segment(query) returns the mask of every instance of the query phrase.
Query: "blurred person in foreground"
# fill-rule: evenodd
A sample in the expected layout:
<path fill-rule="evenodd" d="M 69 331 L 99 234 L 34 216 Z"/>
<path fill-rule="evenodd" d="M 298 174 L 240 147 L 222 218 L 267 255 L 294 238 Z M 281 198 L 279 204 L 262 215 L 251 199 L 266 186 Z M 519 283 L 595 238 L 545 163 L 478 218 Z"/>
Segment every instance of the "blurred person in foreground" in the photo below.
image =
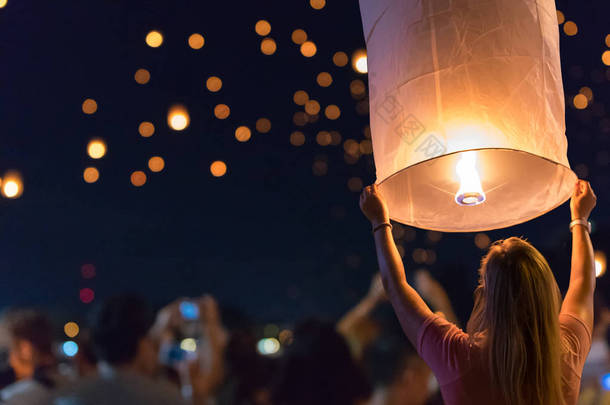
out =
<path fill-rule="evenodd" d="M 3 404 L 14 404 L 24 405 L 45 403 L 57 387 L 66 382 L 58 372 L 56 359 L 53 353 L 53 326 L 45 314 L 36 310 L 24 309 L 15 309 L 7 312 L 4 316 L 1 323 L 2 333 L 9 347 L 8 359 L 14 382 L 0 391 L 0 399 Z"/>
<path fill-rule="evenodd" d="M 593 300 L 595 285 L 594 255 L 589 233 L 588 218 L 596 203 L 596 197 L 588 182 L 580 180 L 575 185 L 571 202 L 572 262 L 569 288 L 562 304 L 560 292 L 550 267 L 542 255 L 530 244 L 522 239 L 514 237 L 494 243 L 481 263 L 479 285 L 475 291 L 475 303 L 466 333 L 450 322 L 432 312 L 417 292 L 407 283 L 403 264 L 392 237 L 389 211 L 385 200 L 376 185 L 365 187 L 360 198 L 361 209 L 372 225 L 379 264 L 385 289 L 406 335 L 435 374 L 439 382 L 446 405 L 507 404 L 515 405 L 546 404 L 574 405 L 577 401 L 583 365 L 590 348 L 593 323 Z"/>
<path fill-rule="evenodd" d="M 357 405 L 364 404 L 368 401 L 371 391 L 365 375 L 355 362 L 343 337 L 337 332 L 334 324 L 316 320 L 309 320 L 299 324 L 295 329 L 293 343 L 287 347 L 280 364 L 272 395 L 272 404 L 277 405 Z"/>
<path fill-rule="evenodd" d="M 364 363 L 368 372 L 369 378 L 374 387 L 373 395 L 368 405 L 424 405 L 430 396 L 430 380 L 432 373 L 430 369 L 420 357 L 412 346 L 403 335 L 386 331 L 367 349 L 364 355 Z"/>
<path fill-rule="evenodd" d="M 162 369 L 159 363 L 159 346 L 179 320 L 179 302 L 174 302 L 160 311 L 155 319 L 154 313 L 145 301 L 135 296 L 124 295 L 112 298 L 105 302 L 96 314 L 92 331 L 92 342 L 98 358 L 98 375 L 83 379 L 72 387 L 59 393 L 53 403 L 57 405 L 115 405 L 120 404 L 141 405 L 180 405 L 189 403 L 182 398 L 179 388 L 160 376 Z M 204 375 L 196 364 L 189 368 L 192 388 L 192 404 L 205 405 L 215 385 L 222 378 L 213 373 L 221 373 L 221 365 L 215 364 L 214 372 Z M 209 313 L 208 309 L 202 307 L 201 314 Z M 207 321 L 216 322 L 211 316 Z"/>

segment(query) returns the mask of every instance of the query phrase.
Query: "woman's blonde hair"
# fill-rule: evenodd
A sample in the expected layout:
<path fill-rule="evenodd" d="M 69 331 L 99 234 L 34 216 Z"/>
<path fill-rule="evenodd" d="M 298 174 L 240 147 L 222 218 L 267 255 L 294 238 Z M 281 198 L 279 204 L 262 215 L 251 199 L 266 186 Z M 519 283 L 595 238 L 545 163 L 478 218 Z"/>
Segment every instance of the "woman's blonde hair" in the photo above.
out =
<path fill-rule="evenodd" d="M 493 244 L 481 262 L 479 286 L 475 292 L 475 304 L 467 328 L 472 337 L 479 333 L 486 333 L 490 373 L 494 384 L 498 386 L 506 403 L 513 405 L 548 404 L 563 404 L 560 365 L 561 348 L 558 317 L 561 297 L 556 281 L 546 260 L 539 251 L 523 239 L 512 237 Z"/>

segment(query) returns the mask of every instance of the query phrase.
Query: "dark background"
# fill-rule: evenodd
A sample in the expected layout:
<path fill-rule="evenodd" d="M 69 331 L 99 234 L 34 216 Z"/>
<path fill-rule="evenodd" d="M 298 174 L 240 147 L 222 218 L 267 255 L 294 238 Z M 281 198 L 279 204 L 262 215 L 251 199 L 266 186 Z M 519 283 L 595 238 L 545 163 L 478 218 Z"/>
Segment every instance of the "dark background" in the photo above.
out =
<path fill-rule="evenodd" d="M 364 45 L 357 1 L 329 0 L 324 10 L 313 10 L 306 0 L 278 1 L 44 1 L 12 0 L 0 12 L 0 173 L 13 168 L 22 173 L 26 190 L 19 200 L 0 199 L 0 305 L 38 305 L 77 319 L 90 308 L 79 300 L 79 290 L 87 286 L 96 292 L 95 302 L 119 291 L 138 291 L 159 306 L 176 297 L 212 293 L 226 306 L 238 308 L 259 321 L 289 322 L 310 315 L 338 317 L 363 295 L 377 266 L 369 226 L 356 207 L 358 194 L 347 189 L 348 178 L 360 177 L 366 185 L 374 181 L 373 155 L 363 155 L 355 165 L 346 163 L 342 146 L 318 146 L 314 137 L 319 130 L 338 130 L 345 139 L 361 140 L 369 117 L 357 114 L 349 89 L 350 81 L 367 77 L 331 63 L 335 51 L 351 53 Z M 601 60 L 610 26 L 610 8 L 605 1 L 576 2 L 563 0 L 556 6 L 580 27 L 577 36 L 567 37 L 560 28 L 570 161 L 577 172 L 592 182 L 600 200 L 594 213 L 596 245 L 610 253 L 608 204 L 610 131 L 610 73 Z M 448 290 L 460 317 L 467 317 L 482 251 L 474 245 L 474 234 L 444 234 L 440 242 L 430 242 L 426 231 L 418 230 L 414 241 L 404 243 L 407 270 L 418 268 L 411 257 L 414 248 L 434 249 L 438 260 L 427 267 Z M 569 211 L 566 205 L 525 225 L 488 233 L 492 240 L 514 235 L 525 236 L 547 255 L 563 288 L 569 271 Z M 305 128 L 306 144 L 298 148 L 289 143 L 293 113 L 302 109 L 291 101 L 293 93 L 302 88 L 324 105 L 338 104 L 343 114 L 337 122 L 324 119 Z M 188 105 L 192 125 L 184 132 L 172 132 L 165 123 L 167 108 L 177 101 Z M 279 50 L 272 57 L 261 54 L 254 26 L 259 19 L 269 20 Z M 319 48 L 312 59 L 304 58 L 289 37 L 295 28 L 304 28 Z M 108 154 L 98 162 L 87 158 L 86 145 L 92 137 L 103 137 L 108 145 Z M 574 110 L 570 101 L 583 85 L 594 91 L 594 101 L 585 111 Z M 163 32 L 165 41 L 159 49 L 145 46 L 145 34 L 154 28 Z M 151 155 L 161 155 L 167 164 L 163 173 L 150 173 L 145 165 Z M 89 164 L 98 167 L 102 176 L 96 184 L 85 184 L 81 173 Z M 220 178 L 211 177 L 208 165 L 219 158 L 228 164 L 228 174 Z M 204 35 L 207 44 L 198 52 L 188 48 L 187 37 L 195 31 Z M 225 86 L 215 95 L 205 90 L 205 80 L 213 74 L 221 77 Z M 254 132 L 250 142 L 238 143 L 233 134 L 238 125 L 248 125 Z M 231 106 L 231 116 L 223 122 L 213 117 L 213 107 L 220 102 Z M 152 138 L 143 138 L 137 133 L 140 121 L 153 121 L 157 131 Z M 139 189 L 128 180 L 133 170 L 146 170 L 149 181 Z M 273 126 L 269 134 L 256 134 L 253 126 L 259 117 L 269 117 Z M 320 88 L 314 79 L 320 71 L 330 71 L 335 81 L 330 88 Z M 100 105 L 95 115 L 83 115 L 80 104 L 90 96 Z M 143 66 L 153 75 L 148 85 L 138 85 L 132 77 Z M 329 173 L 316 177 L 311 169 L 315 160 L 326 160 Z M 80 266 L 89 263 L 96 265 L 96 278 L 82 279 Z"/>

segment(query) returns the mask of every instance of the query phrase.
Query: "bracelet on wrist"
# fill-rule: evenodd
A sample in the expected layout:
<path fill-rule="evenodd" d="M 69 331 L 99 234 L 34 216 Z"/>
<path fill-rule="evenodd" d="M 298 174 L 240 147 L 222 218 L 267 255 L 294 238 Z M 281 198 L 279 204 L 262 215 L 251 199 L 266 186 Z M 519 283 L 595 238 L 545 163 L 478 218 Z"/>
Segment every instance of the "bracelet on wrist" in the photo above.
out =
<path fill-rule="evenodd" d="M 373 226 L 372 233 L 374 234 L 379 230 L 385 227 L 387 227 L 391 230 L 392 230 L 392 226 L 389 222 L 386 222 Z"/>
<path fill-rule="evenodd" d="M 588 221 L 582 218 L 577 218 L 579 219 L 573 219 L 570 223 L 569 228 L 571 232 L 575 226 L 583 226 L 590 235 L 591 231 L 591 223 Z"/>

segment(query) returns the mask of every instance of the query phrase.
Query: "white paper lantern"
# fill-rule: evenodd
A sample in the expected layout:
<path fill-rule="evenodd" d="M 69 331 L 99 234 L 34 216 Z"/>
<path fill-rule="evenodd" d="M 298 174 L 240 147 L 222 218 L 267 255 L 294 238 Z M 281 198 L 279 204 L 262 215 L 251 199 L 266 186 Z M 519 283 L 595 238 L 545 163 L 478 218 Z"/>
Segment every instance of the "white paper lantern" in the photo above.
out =
<path fill-rule="evenodd" d="M 565 134 L 564 101 L 559 53 L 559 38 L 555 4 L 552 0 L 359 0 L 367 46 L 371 110 L 371 128 L 378 183 L 387 199 L 392 219 L 412 226 L 449 232 L 479 231 L 506 227 L 526 221 L 549 211 L 566 201 L 570 196 L 576 177 L 569 167 Z"/>

